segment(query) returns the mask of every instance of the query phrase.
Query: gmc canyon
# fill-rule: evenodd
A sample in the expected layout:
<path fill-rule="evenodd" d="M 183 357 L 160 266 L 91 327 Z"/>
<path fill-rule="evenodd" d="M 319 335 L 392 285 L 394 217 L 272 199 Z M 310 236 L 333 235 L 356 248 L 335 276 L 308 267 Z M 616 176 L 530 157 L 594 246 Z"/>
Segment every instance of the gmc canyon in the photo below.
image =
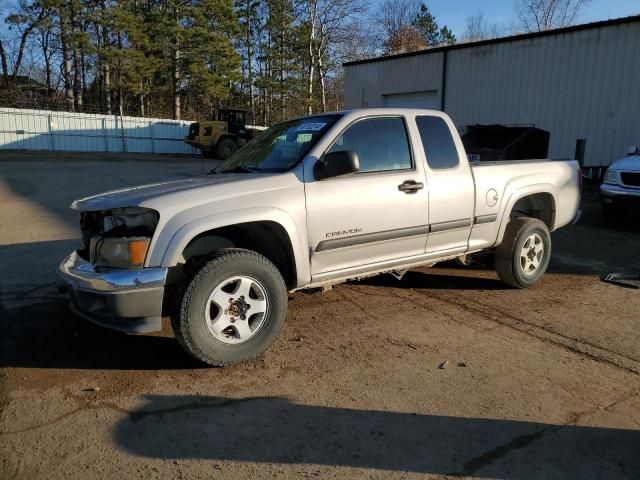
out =
<path fill-rule="evenodd" d="M 74 201 L 71 207 L 79 211 L 83 245 L 60 264 L 59 273 L 71 298 L 70 307 L 79 315 L 104 326 L 133 334 L 161 330 L 161 318 L 169 315 L 177 341 L 195 358 L 218 367 L 261 355 L 282 329 L 287 313 L 288 291 L 319 287 L 387 272 L 399 276 L 409 269 L 453 259 L 466 260 L 469 254 L 495 248 L 496 270 L 501 280 L 514 288 L 528 288 L 537 282 L 546 270 L 551 254 L 550 232 L 572 222 L 579 213 L 581 172 L 576 161 L 506 161 L 470 164 L 454 124 L 446 114 L 428 109 L 366 109 L 322 114 L 288 121 L 265 130 L 205 177 L 121 189 Z"/>

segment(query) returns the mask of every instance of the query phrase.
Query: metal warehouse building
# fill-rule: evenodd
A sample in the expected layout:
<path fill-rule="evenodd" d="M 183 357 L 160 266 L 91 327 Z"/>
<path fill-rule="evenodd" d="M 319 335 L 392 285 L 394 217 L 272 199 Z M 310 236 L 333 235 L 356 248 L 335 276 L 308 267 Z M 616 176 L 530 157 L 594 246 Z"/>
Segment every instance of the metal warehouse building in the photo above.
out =
<path fill-rule="evenodd" d="M 549 153 L 550 158 L 582 158 L 584 167 L 603 167 L 624 156 L 629 145 L 640 145 L 640 15 L 549 31 L 444 47 L 354 62 L 345 64 L 345 108 L 393 106 L 407 106 L 442 110 L 448 113 L 462 133 L 471 125 L 532 125 L 550 132 Z"/>

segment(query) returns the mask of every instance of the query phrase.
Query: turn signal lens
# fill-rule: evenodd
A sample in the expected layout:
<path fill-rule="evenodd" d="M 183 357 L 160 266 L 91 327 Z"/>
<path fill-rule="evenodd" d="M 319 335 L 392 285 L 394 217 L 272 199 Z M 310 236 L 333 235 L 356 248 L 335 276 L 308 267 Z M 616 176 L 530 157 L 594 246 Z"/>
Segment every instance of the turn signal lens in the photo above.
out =
<path fill-rule="evenodd" d="M 149 238 L 142 238 L 140 239 L 131 240 L 129 244 L 129 256 L 132 266 L 136 266 L 143 267 L 150 240 Z"/>

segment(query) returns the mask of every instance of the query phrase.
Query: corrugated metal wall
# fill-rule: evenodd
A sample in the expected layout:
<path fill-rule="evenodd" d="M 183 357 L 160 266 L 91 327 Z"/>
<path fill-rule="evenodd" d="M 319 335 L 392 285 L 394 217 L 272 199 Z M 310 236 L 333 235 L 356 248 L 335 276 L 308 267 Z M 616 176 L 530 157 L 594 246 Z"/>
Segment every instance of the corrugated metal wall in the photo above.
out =
<path fill-rule="evenodd" d="M 460 128 L 475 124 L 533 124 L 550 132 L 550 157 L 555 158 L 570 158 L 574 156 L 576 139 L 586 139 L 585 166 L 605 166 L 624 156 L 628 145 L 640 144 L 640 21 L 601 27 L 451 50 L 447 51 L 447 62 L 445 110 Z M 375 107 L 384 105 L 384 94 L 408 92 L 418 88 L 436 90 L 441 94 L 442 63 L 443 52 L 346 66 L 345 101 L 347 108 Z M 373 84 L 383 78 L 384 84 Z"/>
<path fill-rule="evenodd" d="M 441 83 L 443 54 L 438 52 L 433 54 L 400 58 L 390 61 L 360 64 L 346 67 L 345 98 L 345 107 L 350 108 L 370 108 L 384 106 L 384 96 L 389 94 L 427 92 L 436 92 L 439 105 L 441 101 Z"/>
<path fill-rule="evenodd" d="M 182 141 L 187 134 L 189 122 L 162 119 L 75 113 L 34 110 L 0 108 L 0 149 L 15 149 L 61 151 L 122 152 L 174 154 L 195 154 L 199 152 Z"/>

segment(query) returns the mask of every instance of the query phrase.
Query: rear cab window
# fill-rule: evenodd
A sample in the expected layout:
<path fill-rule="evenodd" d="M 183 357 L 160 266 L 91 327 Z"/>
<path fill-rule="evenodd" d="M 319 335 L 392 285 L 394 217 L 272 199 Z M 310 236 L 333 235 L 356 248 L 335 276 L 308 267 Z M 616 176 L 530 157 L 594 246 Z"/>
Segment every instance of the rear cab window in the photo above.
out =
<path fill-rule="evenodd" d="M 416 121 L 427 163 L 430 168 L 435 170 L 456 168 L 459 164 L 459 159 L 458 152 L 449 127 L 442 117 L 432 116 L 417 116 Z"/>

